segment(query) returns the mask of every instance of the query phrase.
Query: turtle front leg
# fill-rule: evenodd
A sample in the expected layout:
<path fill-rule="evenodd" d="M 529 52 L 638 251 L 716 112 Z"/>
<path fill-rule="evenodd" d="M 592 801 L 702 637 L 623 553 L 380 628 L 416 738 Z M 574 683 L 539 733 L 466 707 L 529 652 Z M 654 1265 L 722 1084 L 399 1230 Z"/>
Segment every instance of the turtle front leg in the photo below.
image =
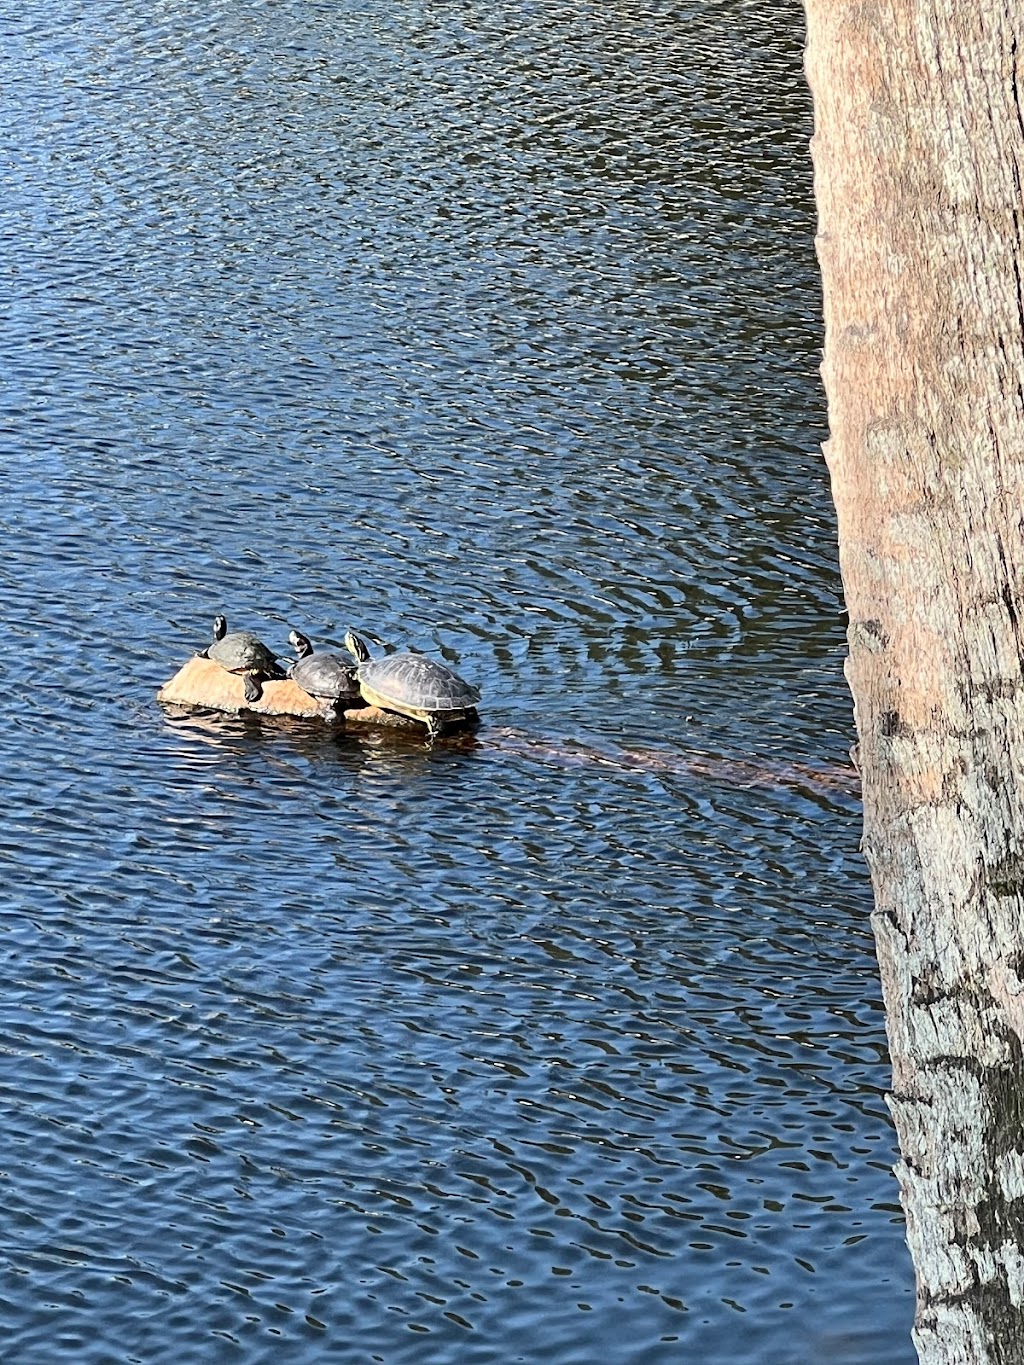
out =
<path fill-rule="evenodd" d="M 247 672 L 243 676 L 244 695 L 247 702 L 254 702 L 259 700 L 262 694 L 262 688 L 260 676 L 255 673 Z"/>

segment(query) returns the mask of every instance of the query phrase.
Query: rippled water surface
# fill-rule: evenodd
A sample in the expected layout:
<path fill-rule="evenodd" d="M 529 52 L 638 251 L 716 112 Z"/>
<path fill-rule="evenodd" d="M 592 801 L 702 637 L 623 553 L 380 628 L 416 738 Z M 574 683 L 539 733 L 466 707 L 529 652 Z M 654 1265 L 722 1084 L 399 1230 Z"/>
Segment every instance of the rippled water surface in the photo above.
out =
<path fill-rule="evenodd" d="M 892 1180 L 884 1037 L 860 856 L 833 525 L 820 450 L 819 308 L 799 3 L 571 5 L 265 3 L 30 0 L 4 20 L 0 210 L 3 670 L 2 1201 L 0 1352 L 17 1363 L 330 1361 L 907 1365 L 912 1281 Z M 465 743 L 348 736 L 313 726 L 164 713 L 154 695 L 225 613 L 284 651 L 291 626 L 336 646 L 348 625 L 444 656 L 484 690 L 481 729 Z"/>

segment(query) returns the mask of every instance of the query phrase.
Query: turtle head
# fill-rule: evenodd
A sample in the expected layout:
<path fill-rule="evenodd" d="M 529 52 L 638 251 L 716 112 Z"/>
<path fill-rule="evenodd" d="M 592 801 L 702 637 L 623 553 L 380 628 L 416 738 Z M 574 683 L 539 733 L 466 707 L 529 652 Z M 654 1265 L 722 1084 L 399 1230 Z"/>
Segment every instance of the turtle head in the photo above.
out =
<path fill-rule="evenodd" d="M 369 649 L 361 637 L 350 629 L 345 632 L 344 646 L 352 655 L 359 665 L 370 659 Z"/>
<path fill-rule="evenodd" d="M 213 634 L 215 640 L 220 640 L 224 638 L 227 632 L 227 621 L 225 615 L 217 615 L 214 620 L 213 625 Z"/>
<path fill-rule="evenodd" d="M 305 635 L 298 631 L 293 629 L 289 634 L 288 639 L 290 644 L 295 651 L 299 659 L 305 658 L 313 653 L 311 642 Z"/>

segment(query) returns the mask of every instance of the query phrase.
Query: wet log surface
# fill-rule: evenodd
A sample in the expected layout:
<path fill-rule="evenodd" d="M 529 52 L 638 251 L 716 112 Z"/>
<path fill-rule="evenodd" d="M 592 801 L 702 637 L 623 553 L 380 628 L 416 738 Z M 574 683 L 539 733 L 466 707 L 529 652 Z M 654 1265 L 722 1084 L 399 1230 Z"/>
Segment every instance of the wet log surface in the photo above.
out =
<path fill-rule="evenodd" d="M 327 704 L 312 697 L 290 679 L 264 681 L 259 700 L 249 701 L 244 696 L 244 677 L 229 672 L 215 661 L 197 655 L 187 661 L 156 695 L 159 702 L 167 704 L 232 713 L 248 712 L 271 716 L 343 721 L 348 726 L 378 726 L 425 732 L 425 725 L 406 717 L 374 706 L 358 706 L 343 710 L 335 718 Z"/>

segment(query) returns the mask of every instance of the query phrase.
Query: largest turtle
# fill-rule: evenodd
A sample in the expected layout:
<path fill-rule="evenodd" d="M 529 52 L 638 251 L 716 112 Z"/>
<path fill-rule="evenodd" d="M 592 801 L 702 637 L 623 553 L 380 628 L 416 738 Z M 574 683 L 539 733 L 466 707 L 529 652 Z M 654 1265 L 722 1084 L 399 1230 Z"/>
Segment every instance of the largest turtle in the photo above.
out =
<path fill-rule="evenodd" d="M 263 680 L 286 678 L 286 673 L 277 665 L 276 656 L 253 634 L 246 631 L 228 632 L 226 616 L 218 615 L 213 624 L 214 641 L 197 655 L 211 659 L 232 673 L 242 675 L 245 699 L 250 702 L 256 701 L 261 697 Z"/>
<path fill-rule="evenodd" d="M 446 725 L 458 721 L 472 719 L 481 695 L 479 689 L 465 681 L 444 664 L 414 652 L 399 652 L 374 660 L 364 640 L 350 629 L 345 636 L 345 647 L 356 660 L 356 677 L 363 698 L 371 704 L 409 717 L 424 723 L 431 739 Z"/>

